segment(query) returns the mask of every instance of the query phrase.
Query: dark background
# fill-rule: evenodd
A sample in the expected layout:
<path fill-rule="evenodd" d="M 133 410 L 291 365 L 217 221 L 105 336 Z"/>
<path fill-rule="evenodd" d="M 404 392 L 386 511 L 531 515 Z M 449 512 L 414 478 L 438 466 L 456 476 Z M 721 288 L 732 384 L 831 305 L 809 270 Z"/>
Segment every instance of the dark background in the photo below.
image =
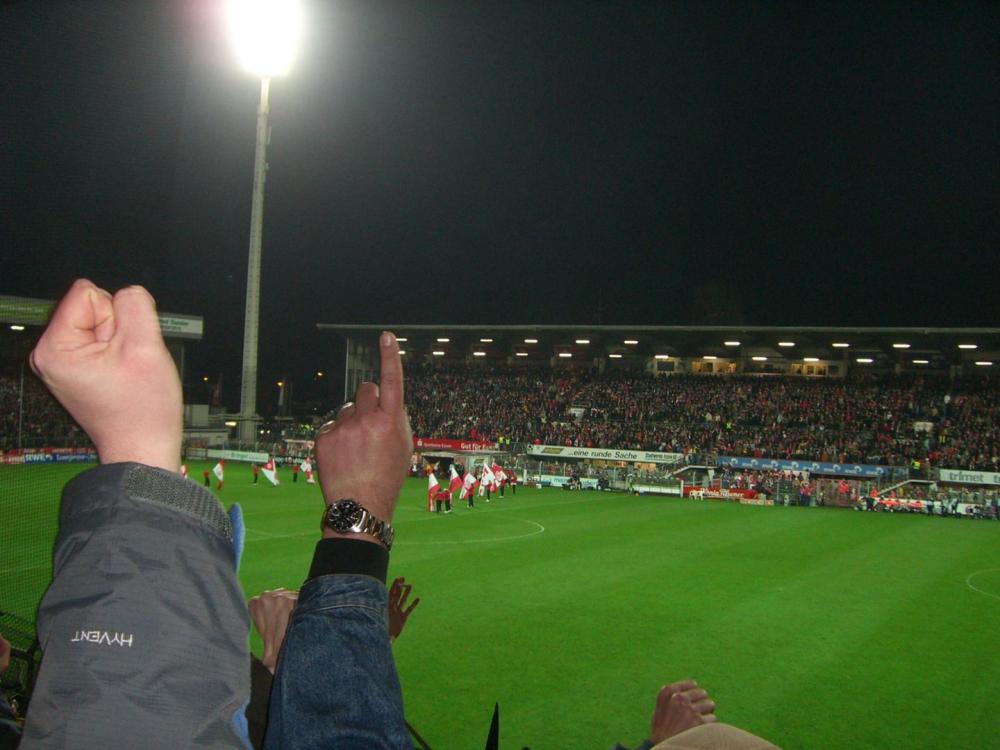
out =
<path fill-rule="evenodd" d="M 340 368 L 331 339 L 316 333 L 314 323 L 571 323 L 815 325 L 996 325 L 998 321 L 998 120 L 1000 3 L 582 2 L 402 2 L 346 0 L 306 4 L 307 32 L 291 75 L 272 83 L 271 141 L 264 224 L 260 362 L 262 382 L 286 376 L 306 390 L 315 370 Z M 258 82 L 234 63 L 217 2 L 55 2 L 24 0 L 0 6 L 0 294 L 54 298 L 81 274 L 108 288 L 144 283 L 166 311 L 205 316 L 205 339 L 188 348 L 188 379 L 225 374 L 224 399 L 237 408 Z"/>

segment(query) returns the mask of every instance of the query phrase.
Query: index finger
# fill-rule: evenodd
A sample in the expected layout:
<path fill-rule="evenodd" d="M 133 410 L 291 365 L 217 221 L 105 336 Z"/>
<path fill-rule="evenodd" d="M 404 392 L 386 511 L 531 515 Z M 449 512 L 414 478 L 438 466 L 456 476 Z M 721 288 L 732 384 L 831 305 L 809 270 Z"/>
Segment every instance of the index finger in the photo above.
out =
<path fill-rule="evenodd" d="M 379 404 L 381 409 L 388 412 L 401 412 L 403 404 L 403 370 L 396 337 L 391 332 L 383 332 L 380 337 L 380 357 L 381 363 Z"/>

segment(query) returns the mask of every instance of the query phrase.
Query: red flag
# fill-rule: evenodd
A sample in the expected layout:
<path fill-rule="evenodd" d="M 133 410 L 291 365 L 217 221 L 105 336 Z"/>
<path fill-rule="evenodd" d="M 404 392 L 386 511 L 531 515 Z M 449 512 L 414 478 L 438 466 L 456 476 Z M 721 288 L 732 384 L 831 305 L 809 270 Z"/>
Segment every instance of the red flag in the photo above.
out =
<path fill-rule="evenodd" d="M 277 477 L 277 473 L 273 457 L 269 459 L 261 468 L 261 470 L 264 475 L 273 485 L 277 486 L 280 482 Z"/>
<path fill-rule="evenodd" d="M 427 508 L 429 512 L 433 512 L 433 507 L 434 495 L 440 485 L 432 470 L 428 474 L 428 488 L 427 501 L 428 505 Z"/>
<path fill-rule="evenodd" d="M 450 477 L 448 489 L 449 493 L 452 494 L 462 486 L 462 478 L 457 473 L 454 464 L 450 464 Z"/>

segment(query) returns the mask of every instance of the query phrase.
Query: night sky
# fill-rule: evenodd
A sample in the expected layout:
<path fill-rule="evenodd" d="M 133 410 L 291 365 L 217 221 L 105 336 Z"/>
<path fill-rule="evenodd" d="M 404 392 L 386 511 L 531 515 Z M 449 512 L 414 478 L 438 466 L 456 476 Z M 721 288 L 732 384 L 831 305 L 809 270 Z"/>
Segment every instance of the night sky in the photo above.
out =
<path fill-rule="evenodd" d="M 535 323 L 825 325 L 996 325 L 1000 322 L 998 144 L 1000 129 L 1000 3 L 525 2 L 353 0 L 306 4 L 307 34 L 290 76 L 273 82 L 263 247 L 261 374 L 264 380 L 338 366 L 314 323 Z M 54 298 L 80 274 L 110 288 L 141 282 L 166 311 L 205 316 L 205 340 L 188 348 L 188 377 L 225 372 L 232 409 L 238 397 L 258 81 L 236 65 L 216 2 L 22 2 L 0 5 L 0 245 L 3 257 L 0 294 Z"/>

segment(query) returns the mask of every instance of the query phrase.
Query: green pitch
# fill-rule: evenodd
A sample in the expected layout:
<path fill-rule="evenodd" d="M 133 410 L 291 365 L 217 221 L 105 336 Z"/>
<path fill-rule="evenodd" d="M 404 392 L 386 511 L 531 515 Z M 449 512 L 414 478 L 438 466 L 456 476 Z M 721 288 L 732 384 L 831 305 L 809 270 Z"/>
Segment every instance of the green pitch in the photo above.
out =
<path fill-rule="evenodd" d="M 505 748 L 605 748 L 617 740 L 633 745 L 645 736 L 655 691 L 665 682 L 693 676 L 717 699 L 719 718 L 759 733 L 788 750 L 796 748 L 1000 748 L 995 706 L 1000 686 L 1000 660 L 995 656 L 1000 607 L 1000 523 L 861 513 L 830 509 L 768 508 L 589 492 L 519 489 L 516 496 L 439 516 L 425 512 L 425 481 L 408 479 L 397 510 L 390 576 L 405 575 L 422 601 L 394 647 L 409 721 L 436 750 L 483 747 L 494 701 L 501 706 L 501 745 Z M 285 470 L 281 486 L 251 485 L 248 467 L 230 463 L 221 499 L 244 506 L 248 532 L 241 577 L 248 595 L 267 588 L 300 586 L 318 533 L 321 498 L 317 487 L 291 481 Z M 28 510 L 9 495 L 13 475 L 33 478 L 20 489 L 66 481 L 66 470 L 54 467 L 0 467 L 4 523 Z M 20 570 L 45 570 L 54 520 L 15 556 L 0 549 L 4 590 Z M 29 508 L 35 521 L 55 517 L 54 497 Z M 191 475 L 199 478 L 203 465 L 191 464 Z"/>

